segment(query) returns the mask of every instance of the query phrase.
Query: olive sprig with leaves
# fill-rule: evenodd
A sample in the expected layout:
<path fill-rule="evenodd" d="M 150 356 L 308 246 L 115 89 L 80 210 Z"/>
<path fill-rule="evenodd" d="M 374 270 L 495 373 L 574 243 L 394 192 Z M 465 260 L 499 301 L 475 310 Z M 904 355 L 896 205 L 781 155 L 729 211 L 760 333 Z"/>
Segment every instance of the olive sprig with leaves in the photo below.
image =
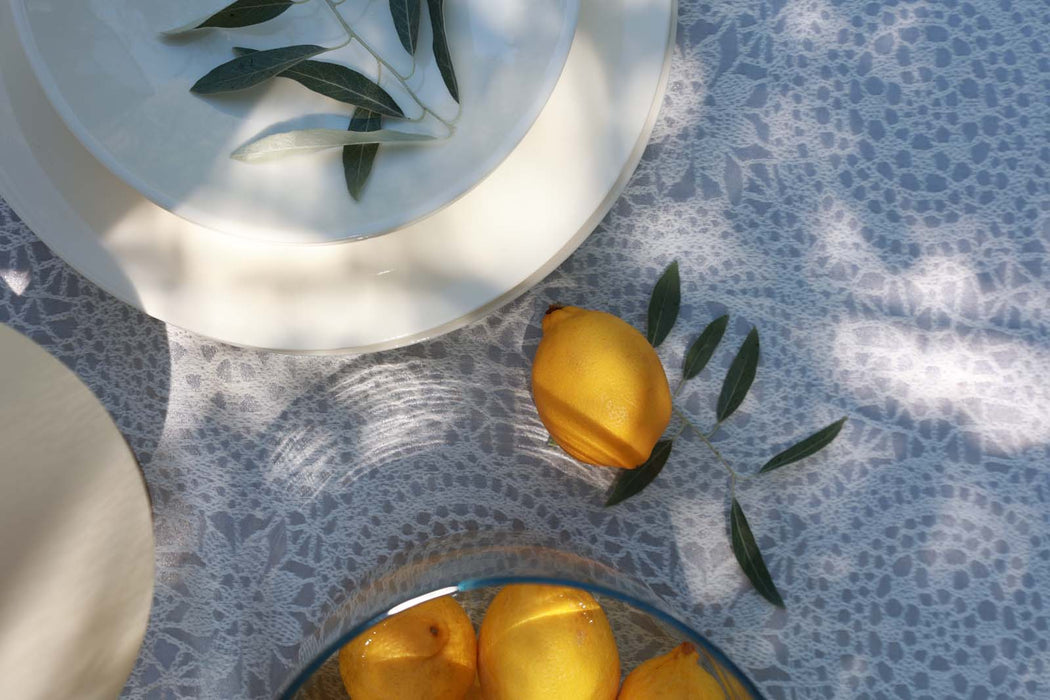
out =
<path fill-rule="evenodd" d="M 413 70 L 403 76 L 385 59 L 344 19 L 337 6 L 346 0 L 317 0 L 325 3 L 345 33 L 345 41 L 332 47 L 305 44 L 262 50 L 234 47 L 237 57 L 214 68 L 192 86 L 191 93 L 210 95 L 247 89 L 277 77 L 292 79 L 308 89 L 354 107 L 347 130 L 329 129 L 300 129 L 271 134 L 238 148 L 230 157 L 246 162 L 259 162 L 282 156 L 341 147 L 343 151 L 343 167 L 348 191 L 355 200 L 360 199 L 381 143 L 398 143 L 433 140 L 432 135 L 384 129 L 383 119 L 418 122 L 430 115 L 447 129 L 447 137 L 454 133 L 458 114 L 451 119 L 444 118 L 422 100 L 407 82 L 416 69 L 416 53 L 423 1 L 427 4 L 433 35 L 433 55 L 448 94 L 459 104 L 459 91 L 448 43 L 444 17 L 444 0 L 388 0 L 390 13 L 401 44 L 413 58 Z M 256 25 L 275 19 L 293 6 L 314 0 L 237 0 L 207 17 L 162 33 L 170 37 L 212 28 L 233 29 Z M 373 80 L 347 66 L 313 59 L 318 55 L 342 48 L 355 41 L 376 60 L 377 79 Z M 408 118 L 400 105 L 380 84 L 385 69 L 415 103 L 420 112 L 418 117 Z"/>
<path fill-rule="evenodd" d="M 730 500 L 729 523 L 732 550 L 743 571 L 757 591 L 772 604 L 784 608 L 784 602 L 771 577 L 736 494 L 737 483 L 752 478 L 735 470 L 712 442 L 712 438 L 743 402 L 755 378 L 760 356 L 758 329 L 752 328 L 738 350 L 724 379 L 715 409 L 715 423 L 707 433 L 699 428 L 690 417 L 677 408 L 671 409 L 681 422 L 672 437 L 657 442 L 648 459 L 638 468 L 622 472 L 615 481 L 605 504 L 611 506 L 639 493 L 655 479 L 667 463 L 675 439 L 688 429 L 700 439 L 729 477 Z M 653 289 L 648 308 L 647 339 L 655 349 L 665 340 L 676 322 L 680 305 L 680 277 L 676 260 L 669 265 Z M 728 325 L 729 315 L 724 315 L 710 322 L 691 345 L 684 359 L 681 377 L 674 393 L 675 397 L 687 381 L 697 376 L 706 366 L 721 343 Z M 755 476 L 771 472 L 815 454 L 830 444 L 838 435 L 847 419 L 843 417 L 781 451 L 764 464 Z"/>

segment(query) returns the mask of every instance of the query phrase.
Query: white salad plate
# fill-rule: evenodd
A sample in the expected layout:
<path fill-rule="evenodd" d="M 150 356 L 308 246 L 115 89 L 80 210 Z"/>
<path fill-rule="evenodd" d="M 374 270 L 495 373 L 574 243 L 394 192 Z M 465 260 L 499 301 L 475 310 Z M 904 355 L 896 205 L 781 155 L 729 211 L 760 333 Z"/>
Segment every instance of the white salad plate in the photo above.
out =
<path fill-rule="evenodd" d="M 264 23 L 236 29 L 204 29 L 173 37 L 161 36 L 161 31 L 199 22 L 228 4 L 230 0 L 111 0 L 54 4 L 53 0 L 11 0 L 17 30 L 37 79 L 66 125 L 102 164 L 153 202 L 185 219 L 226 233 L 281 243 L 322 243 L 384 234 L 433 213 L 474 187 L 514 149 L 545 105 L 562 71 L 577 25 L 579 0 L 460 0 L 445 3 L 446 30 L 460 93 L 461 111 L 447 91 L 433 54 L 431 22 L 424 0 L 415 60 L 401 47 L 387 0 L 305 0 Z M 190 87 L 212 69 L 235 58 L 233 48 L 272 49 L 297 45 L 340 46 L 348 37 L 339 16 L 388 64 L 380 75 L 377 60 L 356 41 L 314 58 L 353 68 L 382 85 L 411 120 L 384 119 L 384 128 L 436 136 L 435 140 L 383 145 L 359 202 L 348 194 L 340 148 L 249 164 L 229 157 L 237 148 L 272 133 L 304 129 L 346 130 L 354 107 L 310 91 L 291 79 L 276 78 L 246 90 L 208 95 L 191 94 Z M 456 126 L 452 131 L 412 99 L 406 85 L 437 115 Z"/>
<path fill-rule="evenodd" d="M 154 554 L 150 503 L 140 470 L 123 437 L 101 404 L 70 370 L 30 340 L 0 324 L 0 612 L 0 698 L 117 698 L 131 671 L 146 629 L 153 592 Z"/>
<path fill-rule="evenodd" d="M 676 0 L 582 0 L 576 34 L 564 70 L 546 106 L 518 147 L 472 191 L 430 217 L 380 237 L 321 246 L 269 244 L 221 233 L 192 223 L 157 206 L 105 169 L 64 126 L 34 77 L 13 26 L 10 4 L 0 2 L 0 195 L 54 252 L 103 289 L 158 319 L 231 344 L 292 352 L 368 352 L 406 345 L 459 328 L 514 299 L 557 267 L 591 232 L 619 196 L 645 149 L 666 86 L 676 17 Z"/>

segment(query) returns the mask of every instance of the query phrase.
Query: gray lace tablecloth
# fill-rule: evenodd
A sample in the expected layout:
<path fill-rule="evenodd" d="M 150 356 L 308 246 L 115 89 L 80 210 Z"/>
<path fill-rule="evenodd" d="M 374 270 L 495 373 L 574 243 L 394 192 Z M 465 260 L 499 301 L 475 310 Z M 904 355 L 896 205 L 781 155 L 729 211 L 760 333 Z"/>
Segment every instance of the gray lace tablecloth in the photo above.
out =
<path fill-rule="evenodd" d="M 815 0 L 683 1 L 669 91 L 650 146 L 623 198 L 580 250 L 538 287 L 483 321 L 415 347 L 358 358 L 291 357 L 228 348 L 146 317 L 104 294 L 58 259 L 0 203 L 0 320 L 28 334 L 76 370 L 110 410 L 141 460 L 154 505 L 158 568 L 152 622 L 126 694 L 130 697 L 266 697 L 286 677 L 298 646 L 378 559 L 428 537 L 473 530 L 532 530 L 569 537 L 648 583 L 747 669 L 771 698 L 1044 698 L 1050 696 L 1050 382 L 1050 6 L 1042 0 L 903 1 Z M 683 317 L 660 353 L 673 374 L 690 339 L 716 314 L 733 314 L 726 347 L 682 395 L 681 406 L 707 425 L 727 357 L 753 323 L 763 332 L 763 358 L 752 394 L 721 434 L 720 449 L 743 470 L 754 470 L 786 442 L 848 413 L 851 419 L 836 445 L 818 457 L 740 486 L 740 495 L 788 608 L 778 612 L 752 591 L 733 560 L 726 532 L 727 480 L 697 442 L 685 439 L 650 490 L 611 511 L 599 507 L 610 472 L 582 467 L 548 444 L 529 397 L 528 370 L 544 307 L 556 300 L 612 311 L 642 328 L 650 285 L 673 258 L 683 267 Z"/>

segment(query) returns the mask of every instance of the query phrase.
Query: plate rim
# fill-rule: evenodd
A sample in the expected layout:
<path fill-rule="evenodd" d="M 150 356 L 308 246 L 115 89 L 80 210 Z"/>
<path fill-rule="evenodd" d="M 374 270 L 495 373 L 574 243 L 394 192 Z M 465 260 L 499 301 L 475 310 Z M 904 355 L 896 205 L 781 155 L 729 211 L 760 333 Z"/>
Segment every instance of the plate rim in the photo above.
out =
<path fill-rule="evenodd" d="M 317 240 L 305 239 L 303 232 L 277 235 L 277 229 L 269 229 L 270 233 L 255 235 L 249 232 L 248 227 L 238 228 L 235 223 L 184 202 L 179 202 L 146 182 L 105 147 L 77 116 L 76 111 L 66 99 L 37 42 L 27 13 L 26 0 L 8 0 L 13 14 L 14 27 L 36 80 L 65 126 L 100 164 L 130 187 L 157 206 L 190 222 L 221 234 L 256 243 L 269 244 L 317 246 L 354 242 L 385 235 L 418 223 L 442 211 L 473 191 L 505 162 L 528 134 L 548 103 L 565 69 L 577 31 L 582 0 L 564 0 L 567 12 L 565 26 L 570 28 L 559 37 L 557 49 L 562 61 L 549 64 L 542 82 L 542 98 L 530 103 L 529 118 L 516 122 L 515 138 L 506 140 L 500 156 L 487 160 L 463 186 L 450 189 L 450 194 L 434 198 L 440 203 L 423 208 L 416 216 L 357 234 L 348 234 L 337 238 L 321 233 Z M 232 223 L 234 229 L 225 228 Z"/>
<path fill-rule="evenodd" d="M 74 269 L 110 294 L 153 317 L 177 327 L 222 343 L 240 347 L 296 354 L 361 354 L 402 347 L 435 337 L 460 328 L 481 318 L 518 297 L 559 266 L 582 242 L 613 206 L 623 192 L 644 152 L 656 122 L 669 79 L 677 20 L 677 0 L 667 0 L 660 10 L 666 12 L 667 28 L 664 34 L 663 59 L 644 123 L 618 176 L 603 198 L 574 234 L 568 236 L 557 251 L 530 273 L 523 276 L 518 283 L 453 318 L 416 331 L 393 335 L 377 341 L 353 344 L 318 344 L 314 342 L 290 345 L 266 344 L 244 341 L 226 334 L 202 330 L 194 324 L 168 319 L 167 308 L 158 309 L 139 298 L 133 285 L 122 287 L 119 280 L 85 273 L 77 256 L 60 256 Z M 36 236 L 58 251 L 66 249 L 68 243 L 61 235 L 41 226 L 35 210 L 22 200 L 14 179 L 5 177 L 0 169 L 0 192 Z M 79 227 L 95 234 L 95 252 L 109 258 L 115 258 L 116 254 L 97 240 L 101 237 L 76 211 L 72 203 L 62 199 L 61 204 L 71 210 Z M 3 118 L 13 120 L 19 136 L 24 136 L 9 106 Z M 51 176 L 42 172 L 49 186 L 61 197 Z M 42 169 L 39 158 L 26 147 L 35 167 Z M 355 245 L 349 242 L 332 247 Z M 6 92 L 9 80 L 3 84 Z"/>

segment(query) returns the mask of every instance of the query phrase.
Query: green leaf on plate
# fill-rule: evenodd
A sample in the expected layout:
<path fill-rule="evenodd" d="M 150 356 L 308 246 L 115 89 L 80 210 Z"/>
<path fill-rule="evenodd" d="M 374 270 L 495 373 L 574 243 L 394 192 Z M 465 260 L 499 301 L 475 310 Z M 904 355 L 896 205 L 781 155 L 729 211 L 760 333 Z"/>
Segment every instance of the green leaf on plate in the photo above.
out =
<path fill-rule="evenodd" d="M 237 0 L 231 4 L 202 20 L 198 19 L 181 27 L 163 32 L 164 36 L 175 36 L 200 29 L 211 28 L 237 28 L 251 26 L 268 21 L 282 14 L 294 4 L 291 0 Z"/>
<path fill-rule="evenodd" d="M 730 521 L 732 550 L 741 568 L 760 595 L 775 606 L 784 608 L 785 604 L 774 583 L 764 562 L 760 551 L 739 502 L 733 497 L 731 505 Z"/>
<path fill-rule="evenodd" d="M 431 135 L 382 129 L 367 132 L 332 129 L 305 129 L 272 134 L 249 143 L 239 148 L 231 154 L 232 158 L 245 162 L 262 162 L 287 156 L 313 152 L 350 145 L 363 144 L 418 142 L 436 140 Z"/>
<path fill-rule="evenodd" d="M 707 364 L 723 338 L 729 319 L 729 315 L 724 315 L 710 322 L 689 349 L 685 358 L 683 366 L 683 379 L 691 379 L 701 372 Z"/>
<path fill-rule="evenodd" d="M 379 147 L 379 143 L 347 145 L 343 147 L 342 160 L 347 187 L 350 194 L 355 201 L 359 201 L 364 186 L 370 175 Z M 364 132 L 373 132 L 382 129 L 382 116 L 362 108 L 358 108 L 351 119 L 349 127 L 349 131 Z"/>
<path fill-rule="evenodd" d="M 270 20 L 282 14 L 294 4 L 291 0 L 237 0 L 211 16 L 199 25 L 200 28 L 210 27 L 221 28 L 236 28 L 250 26 Z"/>
<path fill-rule="evenodd" d="M 653 347 L 659 346 L 670 332 L 676 321 L 680 306 L 680 282 L 678 264 L 676 260 L 670 264 L 656 284 L 651 295 L 648 310 L 647 338 Z"/>
<path fill-rule="evenodd" d="M 404 113 L 393 98 L 380 86 L 362 74 L 345 66 L 329 62 L 312 60 L 304 60 L 279 73 L 277 77 L 292 79 L 311 90 L 341 102 L 359 107 L 389 117 L 404 117 Z M 258 54 L 258 51 L 236 46 L 235 53 L 244 56 Z"/>
<path fill-rule="evenodd" d="M 278 75 L 307 59 L 326 51 L 324 47 L 313 45 L 296 45 L 269 50 L 259 51 L 238 57 L 215 68 L 202 78 L 191 88 L 192 92 L 199 94 L 212 94 L 240 90 L 252 87 Z"/>
<path fill-rule="evenodd" d="M 433 51 L 437 66 L 449 93 L 458 104 L 459 94 L 458 85 L 448 44 L 443 11 L 444 0 L 427 0 L 433 33 Z"/>
<path fill-rule="evenodd" d="M 654 447 L 648 459 L 640 466 L 634 469 L 622 471 L 615 481 L 605 504 L 606 507 L 615 505 L 640 492 L 653 481 L 663 468 L 666 463 L 671 451 L 673 440 L 660 440 Z"/>
<path fill-rule="evenodd" d="M 759 473 L 765 473 L 793 463 L 815 454 L 835 440 L 848 417 L 843 417 L 778 454 L 766 463 L 761 469 Z"/>
<path fill-rule="evenodd" d="M 731 415 L 739 406 L 747 395 L 755 376 L 759 359 L 759 337 L 757 329 L 752 328 L 731 364 L 723 383 L 716 410 L 716 417 L 719 422 L 723 421 Z"/>
<path fill-rule="evenodd" d="M 418 37 L 421 8 L 420 4 L 421 0 L 389 0 L 390 10 L 398 36 L 404 49 L 410 54 L 414 55 Z"/>

